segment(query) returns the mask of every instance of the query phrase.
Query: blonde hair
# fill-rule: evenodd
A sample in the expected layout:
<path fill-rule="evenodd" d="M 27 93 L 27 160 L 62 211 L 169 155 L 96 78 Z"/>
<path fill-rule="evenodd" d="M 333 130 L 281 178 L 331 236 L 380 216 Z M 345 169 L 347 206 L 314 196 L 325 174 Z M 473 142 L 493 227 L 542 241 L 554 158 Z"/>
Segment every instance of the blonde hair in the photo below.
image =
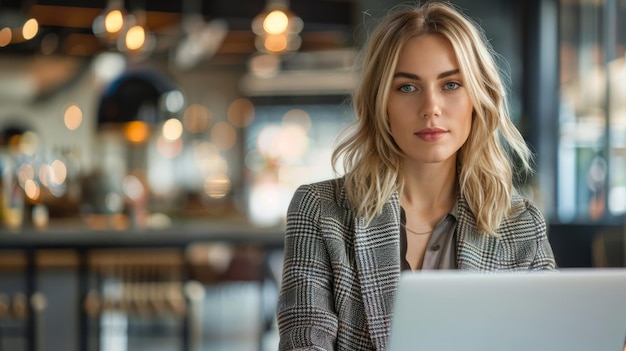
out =
<path fill-rule="evenodd" d="M 474 109 L 472 127 L 468 139 L 459 151 L 457 159 L 459 189 L 475 217 L 478 231 L 497 236 L 496 230 L 511 209 L 511 197 L 516 192 L 513 183 L 513 164 L 515 159 L 525 171 L 531 172 L 531 154 L 522 136 L 510 119 L 505 91 L 495 59 L 496 55 L 479 26 L 451 5 L 439 2 L 430 2 L 420 6 L 399 6 L 378 24 L 363 52 L 360 81 L 353 95 L 353 105 L 356 119 L 343 135 L 332 155 L 334 168 L 342 159 L 348 198 L 357 211 L 357 215 L 365 217 L 368 222 L 382 210 L 383 206 L 403 184 L 400 168 L 403 154 L 392 138 L 388 123 L 387 112 L 388 99 L 391 83 L 401 49 L 409 39 L 426 34 L 436 34 L 446 38 L 452 45 Z"/>

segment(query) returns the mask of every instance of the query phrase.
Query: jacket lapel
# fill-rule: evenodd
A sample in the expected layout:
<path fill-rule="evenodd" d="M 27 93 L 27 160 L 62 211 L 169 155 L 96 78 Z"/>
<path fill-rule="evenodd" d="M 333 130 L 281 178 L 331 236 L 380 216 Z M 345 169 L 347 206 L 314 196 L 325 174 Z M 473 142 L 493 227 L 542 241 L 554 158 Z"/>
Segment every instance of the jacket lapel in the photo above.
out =
<path fill-rule="evenodd" d="M 364 218 L 355 218 L 355 242 L 357 273 L 359 279 L 366 315 L 367 323 L 373 344 L 376 349 L 382 350 L 387 343 L 392 311 L 400 273 L 399 231 L 400 213 L 398 197 L 396 192 L 385 206 L 381 214 L 377 216 L 367 226 Z"/>
<path fill-rule="evenodd" d="M 457 268 L 463 270 L 493 270 L 498 268 L 498 258 L 500 246 L 500 240 L 495 237 L 483 234 L 478 232 L 475 219 L 463 197 L 459 199 L 457 226 Z"/>

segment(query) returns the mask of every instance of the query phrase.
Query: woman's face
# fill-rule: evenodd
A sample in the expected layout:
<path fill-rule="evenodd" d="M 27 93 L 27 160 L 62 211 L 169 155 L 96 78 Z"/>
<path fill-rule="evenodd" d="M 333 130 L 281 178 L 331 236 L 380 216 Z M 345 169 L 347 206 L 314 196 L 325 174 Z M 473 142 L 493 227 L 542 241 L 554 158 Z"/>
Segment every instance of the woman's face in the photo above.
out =
<path fill-rule="evenodd" d="M 401 50 L 392 82 L 387 110 L 392 137 L 407 157 L 405 161 L 425 164 L 432 163 L 455 162 L 457 152 L 466 141 L 471 131 L 473 106 L 463 80 L 452 45 L 444 37 L 429 34 L 410 39 Z"/>

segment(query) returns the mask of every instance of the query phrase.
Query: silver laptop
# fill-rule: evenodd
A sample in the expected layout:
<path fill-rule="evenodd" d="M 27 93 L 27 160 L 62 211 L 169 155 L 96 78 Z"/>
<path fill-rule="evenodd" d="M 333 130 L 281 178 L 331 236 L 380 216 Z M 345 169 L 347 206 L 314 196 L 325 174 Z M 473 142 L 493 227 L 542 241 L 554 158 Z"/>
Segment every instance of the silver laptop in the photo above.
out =
<path fill-rule="evenodd" d="M 496 351 L 623 351 L 626 337 L 626 269 L 563 269 L 557 272 L 543 273 L 500 273 L 490 274 L 455 271 L 428 271 L 402 273 L 391 325 L 389 351 L 421 350 L 454 351 Z"/>

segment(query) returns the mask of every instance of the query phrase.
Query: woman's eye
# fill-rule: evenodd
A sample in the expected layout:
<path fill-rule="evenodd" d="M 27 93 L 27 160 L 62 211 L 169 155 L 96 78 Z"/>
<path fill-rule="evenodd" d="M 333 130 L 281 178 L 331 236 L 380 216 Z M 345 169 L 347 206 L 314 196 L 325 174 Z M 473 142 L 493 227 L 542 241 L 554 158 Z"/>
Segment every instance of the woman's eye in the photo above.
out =
<path fill-rule="evenodd" d="M 406 93 L 415 91 L 417 89 L 412 85 L 406 84 L 408 85 L 404 85 L 400 86 L 399 90 L 402 92 L 406 92 Z"/>
<path fill-rule="evenodd" d="M 444 89 L 447 90 L 454 90 L 460 87 L 461 85 L 459 83 L 455 82 L 447 82 L 446 84 L 445 82 Z"/>

